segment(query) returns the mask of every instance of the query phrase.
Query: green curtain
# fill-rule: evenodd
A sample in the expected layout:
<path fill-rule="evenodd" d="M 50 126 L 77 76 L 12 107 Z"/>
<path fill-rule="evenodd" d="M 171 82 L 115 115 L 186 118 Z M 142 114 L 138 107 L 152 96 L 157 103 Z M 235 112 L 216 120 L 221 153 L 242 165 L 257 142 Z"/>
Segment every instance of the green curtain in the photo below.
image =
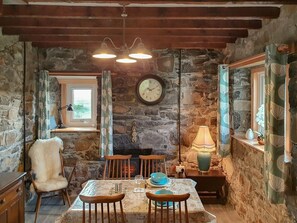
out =
<path fill-rule="evenodd" d="M 38 121 L 38 138 L 41 139 L 45 139 L 50 138 L 50 114 L 49 116 L 50 110 L 50 105 L 49 98 L 50 100 L 49 91 L 49 78 L 48 71 L 44 70 L 43 70 L 39 72 L 39 73 L 38 88 L 38 114 L 39 112 Z"/>
<path fill-rule="evenodd" d="M 265 76 L 265 89 L 266 93 L 265 104 L 265 126 L 265 142 L 264 165 L 264 177 L 266 192 L 269 201 L 273 203 L 283 203 L 284 201 L 285 180 L 284 167 L 284 151 L 285 139 L 284 135 L 285 99 L 286 74 L 287 54 L 283 54 L 278 51 L 279 45 L 271 44 L 266 47 Z"/>
<path fill-rule="evenodd" d="M 229 114 L 229 69 L 227 65 L 219 65 L 218 69 L 219 77 L 219 99 L 218 120 L 219 124 L 218 128 L 219 128 L 218 140 L 218 144 L 219 154 L 223 157 L 230 155 L 230 130 L 229 125 L 230 127 Z"/>
<path fill-rule="evenodd" d="M 100 134 L 100 146 L 99 153 L 102 158 L 106 155 L 112 155 L 113 153 L 113 123 L 112 102 L 112 91 L 111 72 L 109 71 L 103 71 L 102 75 L 101 86 L 101 113 Z"/>

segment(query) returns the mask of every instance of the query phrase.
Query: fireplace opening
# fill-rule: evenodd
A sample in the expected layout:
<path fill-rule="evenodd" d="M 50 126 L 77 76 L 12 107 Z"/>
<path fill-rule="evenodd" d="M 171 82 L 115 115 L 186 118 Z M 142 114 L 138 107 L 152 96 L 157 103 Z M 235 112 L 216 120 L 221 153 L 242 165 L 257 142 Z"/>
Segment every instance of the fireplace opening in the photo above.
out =
<path fill-rule="evenodd" d="M 128 170 L 128 166 L 123 167 L 123 170 L 121 170 L 125 173 L 127 173 L 127 171 L 130 171 L 130 176 L 133 177 L 139 174 L 140 172 L 140 164 L 139 155 L 151 155 L 152 151 L 152 148 L 144 148 L 140 149 L 114 149 L 114 155 L 132 155 L 130 162 L 130 170 Z"/>

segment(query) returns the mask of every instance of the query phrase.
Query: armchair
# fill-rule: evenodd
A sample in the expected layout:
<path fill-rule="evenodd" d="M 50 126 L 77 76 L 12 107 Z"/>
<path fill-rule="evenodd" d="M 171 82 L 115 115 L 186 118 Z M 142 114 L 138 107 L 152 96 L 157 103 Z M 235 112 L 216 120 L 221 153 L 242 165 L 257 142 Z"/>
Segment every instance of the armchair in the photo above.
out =
<path fill-rule="evenodd" d="M 35 190 L 38 196 L 36 206 L 35 223 L 36 223 L 41 203 L 42 194 L 50 192 L 55 192 L 59 191 L 62 195 L 64 201 L 67 200 L 69 207 L 71 203 L 69 196 L 67 192 L 67 188 L 71 178 L 70 176 L 67 180 L 64 174 L 63 165 L 63 160 L 60 152 L 63 150 L 63 143 L 61 139 L 56 137 L 49 139 L 39 139 L 34 143 L 30 149 L 28 154 L 31 159 L 31 173 L 32 183 Z"/>

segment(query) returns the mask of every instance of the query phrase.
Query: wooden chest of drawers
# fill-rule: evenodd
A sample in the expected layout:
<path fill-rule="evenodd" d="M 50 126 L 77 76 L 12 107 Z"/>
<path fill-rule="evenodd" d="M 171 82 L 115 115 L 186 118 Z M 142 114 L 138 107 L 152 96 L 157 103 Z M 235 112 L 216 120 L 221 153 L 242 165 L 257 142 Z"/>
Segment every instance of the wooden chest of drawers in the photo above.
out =
<path fill-rule="evenodd" d="M 24 179 L 25 173 L 13 172 L 7 173 L 0 173 L 0 223 L 24 223 Z"/>

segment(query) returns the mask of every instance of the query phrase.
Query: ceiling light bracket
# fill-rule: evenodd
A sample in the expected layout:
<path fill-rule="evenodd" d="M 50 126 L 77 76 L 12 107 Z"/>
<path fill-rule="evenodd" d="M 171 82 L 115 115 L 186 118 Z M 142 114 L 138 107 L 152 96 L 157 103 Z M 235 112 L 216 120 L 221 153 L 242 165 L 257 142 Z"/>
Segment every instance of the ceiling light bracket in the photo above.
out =
<path fill-rule="evenodd" d="M 95 58 L 104 59 L 108 59 L 117 57 L 117 56 L 107 45 L 107 41 L 109 41 L 114 49 L 121 52 L 123 54 L 115 61 L 122 63 L 133 63 L 137 61 L 134 59 L 148 59 L 152 58 L 151 52 L 145 48 L 141 38 L 140 37 L 136 37 L 130 47 L 127 45 L 125 37 L 126 37 L 126 26 L 125 19 L 126 19 L 128 15 L 126 11 L 125 5 L 123 5 L 123 10 L 121 15 L 123 22 L 123 34 L 122 39 L 123 43 L 121 47 L 116 47 L 116 46 L 113 41 L 110 37 L 104 37 L 104 38 L 99 49 L 95 50 L 93 54 L 94 59 Z M 139 40 L 139 44 L 134 48 L 134 47 Z"/>

